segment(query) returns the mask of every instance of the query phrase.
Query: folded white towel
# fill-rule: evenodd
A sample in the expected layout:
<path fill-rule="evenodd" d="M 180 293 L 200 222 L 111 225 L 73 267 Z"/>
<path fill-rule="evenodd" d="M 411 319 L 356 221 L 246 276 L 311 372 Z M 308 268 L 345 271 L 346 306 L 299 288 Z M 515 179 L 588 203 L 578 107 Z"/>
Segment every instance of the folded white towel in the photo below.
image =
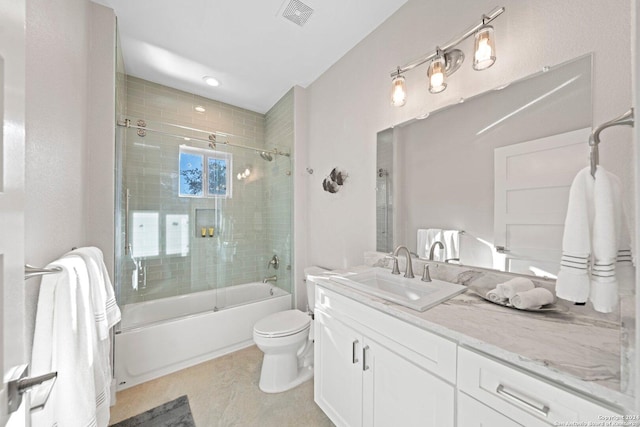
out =
<path fill-rule="evenodd" d="M 571 185 L 563 236 L 561 266 L 556 283 L 556 294 L 560 298 L 576 302 L 586 302 L 589 297 L 589 289 L 590 281 L 588 272 L 591 249 L 591 226 L 593 222 L 594 212 L 593 195 L 594 181 L 590 173 L 590 168 L 584 168 L 578 172 Z"/>
<path fill-rule="evenodd" d="M 522 277 L 517 277 L 507 281 L 496 286 L 496 290 L 503 294 L 505 298 L 509 299 L 519 292 L 523 292 L 535 288 L 534 283 L 529 279 Z"/>
<path fill-rule="evenodd" d="M 554 302 L 554 296 L 550 291 L 544 288 L 539 287 L 525 291 L 516 293 L 509 301 L 513 306 L 519 309 L 538 309 L 545 305 L 550 304 Z"/>
<path fill-rule="evenodd" d="M 497 289 L 493 289 L 488 292 L 487 291 L 486 298 L 495 303 L 501 304 L 505 304 L 507 302 L 507 298 L 498 290 Z"/>

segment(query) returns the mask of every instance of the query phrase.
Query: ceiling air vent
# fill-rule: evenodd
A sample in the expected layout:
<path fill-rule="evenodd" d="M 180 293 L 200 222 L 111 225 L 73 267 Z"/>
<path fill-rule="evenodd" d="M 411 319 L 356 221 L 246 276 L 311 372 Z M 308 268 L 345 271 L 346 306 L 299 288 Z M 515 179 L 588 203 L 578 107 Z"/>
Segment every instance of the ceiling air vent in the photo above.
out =
<path fill-rule="evenodd" d="M 314 10 L 312 8 L 298 0 L 291 0 L 284 10 L 283 17 L 287 19 L 300 26 L 303 26 L 311 16 Z"/>

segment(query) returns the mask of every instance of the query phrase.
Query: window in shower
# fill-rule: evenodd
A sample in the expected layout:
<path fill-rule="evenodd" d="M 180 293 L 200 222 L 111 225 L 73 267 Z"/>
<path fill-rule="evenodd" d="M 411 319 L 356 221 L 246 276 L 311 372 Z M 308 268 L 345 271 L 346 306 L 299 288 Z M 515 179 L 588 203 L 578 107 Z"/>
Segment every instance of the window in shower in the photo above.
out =
<path fill-rule="evenodd" d="M 158 256 L 160 252 L 159 231 L 159 213 L 154 211 L 134 211 L 132 214 L 131 234 L 132 252 L 132 256 L 136 257 L 147 257 Z"/>
<path fill-rule="evenodd" d="M 179 197 L 215 197 L 230 198 L 232 195 L 232 183 L 229 172 L 232 168 L 232 155 L 229 153 L 181 146 L 179 154 L 179 173 L 180 177 L 179 188 Z"/>

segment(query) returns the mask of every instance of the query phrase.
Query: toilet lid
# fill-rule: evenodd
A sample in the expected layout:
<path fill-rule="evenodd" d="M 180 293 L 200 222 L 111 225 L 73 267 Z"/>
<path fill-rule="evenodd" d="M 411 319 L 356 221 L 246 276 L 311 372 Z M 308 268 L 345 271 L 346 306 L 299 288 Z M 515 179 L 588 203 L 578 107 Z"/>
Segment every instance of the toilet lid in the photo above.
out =
<path fill-rule="evenodd" d="M 292 335 L 310 327 L 310 316 L 299 310 L 294 309 L 275 313 L 264 318 L 257 322 L 254 327 L 254 332 L 265 337 L 276 337 Z"/>

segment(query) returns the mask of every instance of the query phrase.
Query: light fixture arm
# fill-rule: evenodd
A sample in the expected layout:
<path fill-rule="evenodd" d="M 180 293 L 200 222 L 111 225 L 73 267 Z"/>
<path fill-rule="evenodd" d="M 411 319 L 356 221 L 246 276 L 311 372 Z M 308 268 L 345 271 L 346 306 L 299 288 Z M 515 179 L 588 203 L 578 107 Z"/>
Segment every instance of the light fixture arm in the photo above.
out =
<path fill-rule="evenodd" d="M 464 33 L 438 48 L 435 51 L 423 56 L 404 65 L 391 72 L 390 75 L 393 78 L 400 75 L 405 72 L 413 69 L 432 60 L 438 55 L 438 50 L 446 53 L 446 52 L 477 32 L 481 28 L 491 22 L 505 11 L 505 7 L 497 7 L 487 15 L 483 14 L 480 22 L 468 28 Z"/>

